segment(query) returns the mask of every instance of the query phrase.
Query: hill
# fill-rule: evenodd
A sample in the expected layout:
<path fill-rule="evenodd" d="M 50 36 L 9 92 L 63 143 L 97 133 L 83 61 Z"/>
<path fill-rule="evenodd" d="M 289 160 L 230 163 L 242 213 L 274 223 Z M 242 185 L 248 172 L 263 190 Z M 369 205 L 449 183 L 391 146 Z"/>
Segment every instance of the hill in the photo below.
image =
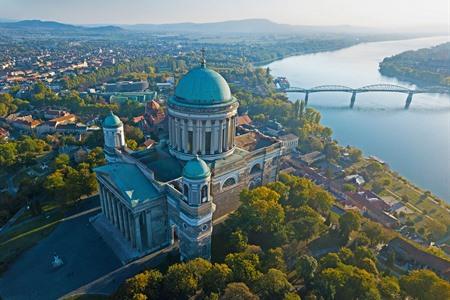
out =
<path fill-rule="evenodd" d="M 420 86 L 441 86 L 450 87 L 450 42 L 430 48 L 426 48 L 413 51 L 408 51 L 389 57 L 383 59 L 379 66 L 380 73 L 386 76 L 395 77 L 401 80 L 408 81 Z"/>
<path fill-rule="evenodd" d="M 57 35 L 62 33 L 67 34 L 88 34 L 111 33 L 120 33 L 126 31 L 122 28 L 117 26 L 103 26 L 91 27 L 72 25 L 53 21 L 31 20 L 21 20 L 23 21 L 11 22 L 0 22 L 0 33 L 11 34 L 16 34 L 27 33 L 31 34 L 42 33 L 53 34 Z"/>

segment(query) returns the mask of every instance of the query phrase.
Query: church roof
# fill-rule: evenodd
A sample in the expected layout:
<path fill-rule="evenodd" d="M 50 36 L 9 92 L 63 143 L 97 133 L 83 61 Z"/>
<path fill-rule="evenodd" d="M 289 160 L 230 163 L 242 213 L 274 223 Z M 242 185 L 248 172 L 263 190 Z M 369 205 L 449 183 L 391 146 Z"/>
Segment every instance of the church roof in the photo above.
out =
<path fill-rule="evenodd" d="M 119 117 L 115 115 L 111 110 L 110 113 L 104 120 L 103 123 L 103 127 L 110 128 L 116 128 L 122 126 L 123 124 L 119 118 Z"/>
<path fill-rule="evenodd" d="M 225 79 L 217 72 L 208 68 L 203 63 L 202 65 L 189 71 L 179 82 L 175 91 L 175 96 L 179 102 L 188 104 L 203 105 L 209 105 L 229 102 L 233 100 L 229 86 Z"/>
<path fill-rule="evenodd" d="M 120 193 L 124 199 L 128 201 L 131 205 L 133 207 L 139 204 L 159 198 L 161 196 L 160 192 L 156 189 L 150 181 L 136 165 L 127 163 L 113 163 L 95 168 L 95 172 L 106 179 L 111 184 L 115 187 L 116 191 Z"/>
<path fill-rule="evenodd" d="M 191 160 L 187 162 L 183 169 L 183 177 L 196 180 L 197 179 L 202 179 L 210 176 L 211 174 L 210 169 L 206 163 L 201 159 L 197 156 Z"/>

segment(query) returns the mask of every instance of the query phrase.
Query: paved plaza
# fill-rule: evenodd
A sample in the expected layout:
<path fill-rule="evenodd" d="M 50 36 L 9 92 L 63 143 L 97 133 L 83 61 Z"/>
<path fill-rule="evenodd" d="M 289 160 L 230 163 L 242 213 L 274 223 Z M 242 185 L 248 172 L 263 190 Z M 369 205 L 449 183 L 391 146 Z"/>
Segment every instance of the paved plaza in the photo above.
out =
<path fill-rule="evenodd" d="M 0 298 L 5 299 L 12 299 L 16 300 L 27 299 L 39 300 L 55 299 L 91 282 L 107 274 L 120 267 L 121 263 L 90 223 L 89 218 L 100 212 L 98 197 L 87 200 L 76 210 L 75 210 L 59 224 L 51 234 L 36 245 L 21 255 L 0 278 Z M 54 255 L 59 256 L 65 264 L 57 269 L 52 269 L 51 262 Z"/>

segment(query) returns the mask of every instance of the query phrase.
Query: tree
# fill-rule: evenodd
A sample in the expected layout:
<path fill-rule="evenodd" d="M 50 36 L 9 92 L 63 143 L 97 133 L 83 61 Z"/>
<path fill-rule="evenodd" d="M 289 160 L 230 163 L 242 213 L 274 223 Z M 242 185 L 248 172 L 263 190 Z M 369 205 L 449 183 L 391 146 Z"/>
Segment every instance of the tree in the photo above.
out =
<path fill-rule="evenodd" d="M 378 300 L 382 299 L 377 288 L 377 278 L 366 271 L 350 265 L 341 264 L 336 268 L 328 268 L 321 271 L 318 276 L 317 283 L 317 291 L 326 299 L 334 299 L 338 300 L 357 299 Z"/>
<path fill-rule="evenodd" d="M 252 286 L 262 275 L 258 270 L 259 262 L 259 258 L 256 254 L 240 253 L 232 253 L 227 255 L 225 259 L 225 263 L 231 268 L 233 281 L 238 282 L 243 282 L 248 285 Z"/>
<path fill-rule="evenodd" d="M 229 243 L 228 241 L 230 252 L 241 252 L 245 250 L 247 248 L 248 244 L 248 239 L 247 235 L 240 230 L 239 229 L 235 231 L 230 235 Z"/>
<path fill-rule="evenodd" d="M 328 192 L 316 186 L 311 194 L 311 197 L 308 199 L 307 204 L 318 212 L 322 215 L 327 215 L 329 212 L 332 205 L 335 200 L 333 196 Z"/>
<path fill-rule="evenodd" d="M 232 276 L 232 272 L 228 265 L 224 264 L 220 264 L 216 263 L 205 273 L 201 281 L 202 288 L 206 294 L 215 293 L 221 293 L 230 281 Z"/>
<path fill-rule="evenodd" d="M 285 222 L 285 217 L 284 210 L 280 203 L 278 203 L 280 195 L 274 191 L 266 187 L 259 187 L 250 191 L 245 189 L 241 194 L 240 197 L 242 204 L 238 209 L 238 213 L 240 217 L 242 229 L 248 233 L 252 232 L 260 235 L 253 235 L 256 240 L 257 238 L 257 244 L 262 244 L 270 247 L 277 246 L 283 243 L 286 239 L 284 226 Z"/>
<path fill-rule="evenodd" d="M 400 278 L 400 286 L 403 292 L 407 295 L 415 299 L 422 300 L 430 300 L 428 299 L 439 300 L 450 299 L 450 283 L 438 277 L 433 271 L 429 270 L 416 270 Z"/>
<path fill-rule="evenodd" d="M 283 300 L 301 300 L 300 296 L 297 294 L 293 292 L 289 292 L 285 294 Z"/>
<path fill-rule="evenodd" d="M 287 185 L 286 185 L 279 181 L 275 181 L 277 182 L 272 182 L 267 184 L 267 187 L 272 190 L 276 192 L 280 195 L 280 200 L 281 202 L 285 202 L 288 200 L 290 187 Z"/>
<path fill-rule="evenodd" d="M 212 268 L 212 264 L 208 260 L 201 258 L 196 258 L 185 263 L 185 265 L 188 269 L 195 277 L 198 282 L 200 282 L 203 276 Z"/>
<path fill-rule="evenodd" d="M 246 284 L 241 282 L 233 282 L 229 284 L 228 284 L 225 290 L 223 296 L 219 299 L 224 300 L 257 300 L 260 298 L 259 297 L 252 293 Z"/>
<path fill-rule="evenodd" d="M 262 299 L 283 299 L 286 293 L 288 293 L 293 287 L 289 282 L 286 274 L 279 270 L 272 268 L 260 278 L 257 284 L 258 288 L 258 293 Z"/>
<path fill-rule="evenodd" d="M 64 167 L 69 165 L 70 163 L 70 159 L 69 155 L 65 154 L 60 154 L 55 158 L 54 163 L 56 169 L 60 169 Z"/>
<path fill-rule="evenodd" d="M 350 249 L 346 247 L 342 247 L 337 254 L 340 260 L 341 261 L 346 264 L 353 264 L 354 262 L 354 254 Z"/>
<path fill-rule="evenodd" d="M 122 299 L 127 300 L 136 299 L 136 297 L 141 298 L 144 296 L 148 297 L 151 299 L 155 299 L 159 297 L 159 293 L 162 286 L 163 276 L 159 271 L 155 270 L 149 270 L 138 274 L 126 280 L 114 297 L 116 299 Z"/>
<path fill-rule="evenodd" d="M 334 268 L 338 267 L 339 264 L 341 264 L 341 261 L 339 257 L 336 253 L 328 253 L 320 259 L 319 264 L 319 269 L 321 270 L 329 268 Z"/>
<path fill-rule="evenodd" d="M 305 282 L 309 287 L 315 276 L 315 273 L 318 267 L 318 264 L 315 258 L 311 256 L 305 255 L 301 255 L 296 264 L 296 271 L 298 275 L 304 279 Z"/>
<path fill-rule="evenodd" d="M 378 270 L 376 266 L 376 264 L 372 259 L 368 258 L 364 258 L 358 263 L 358 267 L 365 270 L 369 273 L 371 274 L 378 275 Z"/>
<path fill-rule="evenodd" d="M 370 221 L 369 222 L 365 222 L 364 226 L 362 226 L 362 230 L 369 239 L 370 241 L 370 246 L 374 247 L 375 246 L 379 244 L 379 243 L 386 242 L 388 238 L 385 233 L 381 225 L 377 223 Z"/>
<path fill-rule="evenodd" d="M 267 272 L 270 268 L 275 268 L 284 272 L 287 269 L 286 264 L 284 258 L 283 251 L 281 247 L 277 247 L 279 248 L 272 248 L 267 250 L 264 255 L 261 263 L 263 272 Z"/>
<path fill-rule="evenodd" d="M 399 300 L 400 298 L 400 288 L 398 280 L 394 277 L 387 276 L 381 278 L 378 284 L 378 288 L 383 299 L 390 300 Z"/>
<path fill-rule="evenodd" d="M 171 265 L 165 275 L 163 283 L 164 289 L 164 293 L 168 298 L 179 299 L 187 299 L 195 294 L 198 289 L 198 281 L 195 275 L 186 264 L 180 263 L 176 263 L 178 264 Z"/>
<path fill-rule="evenodd" d="M 339 220 L 339 225 L 342 238 L 343 236 L 347 241 L 352 231 L 356 231 L 359 230 L 361 217 L 360 216 L 357 212 L 352 211 L 348 211 L 343 215 L 341 216 Z"/>
<path fill-rule="evenodd" d="M 125 125 L 124 128 L 124 132 L 127 139 L 131 139 L 137 141 L 135 142 L 142 143 L 144 140 L 144 135 L 142 131 L 142 130 L 137 127 L 132 126 L 128 125 Z"/>
<path fill-rule="evenodd" d="M 356 187 L 352 184 L 346 183 L 344 184 L 343 185 L 343 189 L 344 191 L 348 191 L 352 192 L 356 191 Z"/>
<path fill-rule="evenodd" d="M 298 240 L 309 240 L 313 238 L 319 234 L 325 226 L 324 227 L 323 221 L 320 215 L 310 207 L 305 205 L 293 210 L 292 215 L 289 219 L 293 220 L 288 223 L 293 232 L 294 237 Z"/>
<path fill-rule="evenodd" d="M 126 139 L 126 141 L 127 147 L 131 149 L 132 150 L 136 150 L 138 148 L 138 144 L 135 140 L 131 139 Z"/>
<path fill-rule="evenodd" d="M 7 167 L 11 166 L 17 162 L 17 157 L 18 151 L 17 153 L 16 143 L 12 142 L 8 142 L 4 143 L 0 143 L 0 166 L 3 167 Z"/>

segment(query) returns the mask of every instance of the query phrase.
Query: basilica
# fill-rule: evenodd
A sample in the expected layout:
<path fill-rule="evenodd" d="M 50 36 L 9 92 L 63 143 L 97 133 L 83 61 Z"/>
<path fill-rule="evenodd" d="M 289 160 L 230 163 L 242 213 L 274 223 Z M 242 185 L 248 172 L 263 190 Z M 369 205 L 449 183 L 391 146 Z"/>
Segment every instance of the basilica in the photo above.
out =
<path fill-rule="evenodd" d="M 100 189 L 101 213 L 90 220 L 124 263 L 133 259 L 160 250 L 178 241 L 181 261 L 199 257 L 210 259 L 213 221 L 219 222 L 239 206 L 239 193 L 245 188 L 252 188 L 276 180 L 279 172 L 281 157 L 298 143 L 298 138 L 291 135 L 287 138 L 277 138 L 266 136 L 258 131 L 239 127 L 237 123 L 239 102 L 233 96 L 225 79 L 218 73 L 206 67 L 204 59 L 199 66 L 191 70 L 179 81 L 174 94 L 166 103 L 167 137 L 151 148 L 140 151 L 132 151 L 126 148 L 123 122 L 113 112 L 103 120 L 104 152 L 108 163 L 95 169 Z"/>

